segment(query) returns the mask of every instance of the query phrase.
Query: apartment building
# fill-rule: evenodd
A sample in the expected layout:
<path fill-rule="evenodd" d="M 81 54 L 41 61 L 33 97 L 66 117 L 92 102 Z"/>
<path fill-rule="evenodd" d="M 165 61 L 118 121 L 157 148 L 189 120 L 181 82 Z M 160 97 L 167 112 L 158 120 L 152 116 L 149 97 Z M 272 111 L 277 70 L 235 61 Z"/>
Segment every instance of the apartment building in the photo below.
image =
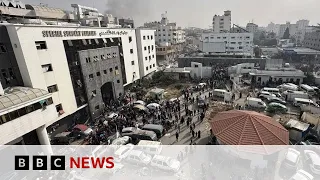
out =
<path fill-rule="evenodd" d="M 251 55 L 253 54 L 253 33 L 203 33 L 201 38 L 202 42 L 202 49 L 200 49 L 204 52 L 211 53 L 247 53 Z"/>
<path fill-rule="evenodd" d="M 212 23 L 212 28 L 215 33 L 226 32 L 230 32 L 231 26 L 231 11 L 227 10 L 228 11 L 224 11 L 224 15 L 214 15 Z"/>
<path fill-rule="evenodd" d="M 247 23 L 246 28 L 247 31 L 251 33 L 256 33 L 258 30 L 258 25 L 257 25 L 253 23 Z"/>
<path fill-rule="evenodd" d="M 157 70 L 156 51 L 156 47 L 154 38 L 155 38 L 154 34 L 155 30 L 147 29 L 137 29 L 136 31 L 137 43 L 139 63 L 140 76 L 143 77 Z"/>
<path fill-rule="evenodd" d="M 312 32 L 306 33 L 303 44 L 305 46 L 303 47 L 307 47 L 315 50 L 320 50 L 320 28 L 318 28 L 318 30 L 314 32 Z"/>

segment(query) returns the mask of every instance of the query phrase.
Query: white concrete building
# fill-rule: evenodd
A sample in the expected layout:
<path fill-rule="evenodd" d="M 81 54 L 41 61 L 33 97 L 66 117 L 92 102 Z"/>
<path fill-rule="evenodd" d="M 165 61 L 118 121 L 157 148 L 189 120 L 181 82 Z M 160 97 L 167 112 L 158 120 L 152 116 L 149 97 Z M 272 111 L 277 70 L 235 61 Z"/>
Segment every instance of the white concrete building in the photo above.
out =
<path fill-rule="evenodd" d="M 309 26 L 309 24 L 310 21 L 309 20 L 298 20 L 296 24 L 297 24 L 298 28 L 298 30 L 302 30 L 307 29 L 305 28 Z"/>
<path fill-rule="evenodd" d="M 289 32 L 290 36 L 294 36 L 298 30 L 298 25 L 296 24 L 290 24 L 290 22 L 285 23 L 287 24 L 281 24 L 279 30 L 278 36 L 281 38 L 282 38 L 287 28 L 289 29 Z"/>
<path fill-rule="evenodd" d="M 201 38 L 202 42 L 202 50 L 203 52 L 214 53 L 222 53 L 226 52 L 231 53 L 246 53 L 253 54 L 253 33 L 203 33 Z"/>
<path fill-rule="evenodd" d="M 143 77 L 157 70 L 156 53 L 156 47 L 154 38 L 154 34 L 155 30 L 143 29 L 137 29 L 136 32 L 138 56 L 139 61 L 140 76 Z"/>
<path fill-rule="evenodd" d="M 44 145 L 50 145 L 50 141 L 46 129 L 46 125 L 48 125 L 54 121 L 58 118 L 58 114 L 54 105 L 52 101 L 51 94 L 44 90 L 22 87 L 13 87 L 8 89 L 5 93 L 0 95 L 0 145 L 9 144 L 32 144 L 32 143 Z M 37 136 L 37 138 L 33 138 L 33 135 Z M 33 130 L 34 134 L 31 133 Z"/>
<path fill-rule="evenodd" d="M 246 30 L 251 33 L 254 33 L 258 31 L 258 25 L 257 25 L 253 23 L 247 23 Z"/>
<path fill-rule="evenodd" d="M 224 11 L 224 15 L 217 15 L 213 16 L 212 27 L 212 28 L 215 33 L 226 32 L 230 32 L 231 26 L 231 11 L 227 10 L 228 11 Z"/>

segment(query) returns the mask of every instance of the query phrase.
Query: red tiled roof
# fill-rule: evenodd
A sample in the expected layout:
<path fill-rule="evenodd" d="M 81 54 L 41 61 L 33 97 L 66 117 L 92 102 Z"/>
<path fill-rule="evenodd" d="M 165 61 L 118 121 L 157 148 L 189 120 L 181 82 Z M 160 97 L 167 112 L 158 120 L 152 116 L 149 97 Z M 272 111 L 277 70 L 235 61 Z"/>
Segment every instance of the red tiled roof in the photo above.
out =
<path fill-rule="evenodd" d="M 211 127 L 214 135 L 225 145 L 289 145 L 289 132 L 280 124 L 271 118 L 265 115 L 252 111 L 231 110 L 231 111 L 220 112 L 214 117 L 210 119 Z"/>

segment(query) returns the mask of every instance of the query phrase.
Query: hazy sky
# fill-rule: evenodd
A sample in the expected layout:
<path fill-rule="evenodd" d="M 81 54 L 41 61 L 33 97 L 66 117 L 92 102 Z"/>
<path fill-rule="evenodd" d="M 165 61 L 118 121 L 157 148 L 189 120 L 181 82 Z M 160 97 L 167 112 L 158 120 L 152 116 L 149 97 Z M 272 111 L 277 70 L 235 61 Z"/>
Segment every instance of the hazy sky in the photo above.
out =
<path fill-rule="evenodd" d="M 320 5 L 320 0 L 21 0 L 22 2 L 30 4 L 47 4 L 52 7 L 58 7 L 69 10 L 73 10 L 70 5 L 74 3 L 97 8 L 102 13 L 107 11 L 119 17 L 129 17 L 135 20 L 136 25 L 141 25 L 145 22 L 154 21 L 159 21 L 161 18 L 161 14 L 167 11 L 168 17 L 171 22 L 177 22 L 177 25 L 183 27 L 194 26 L 204 28 L 208 28 L 212 21 L 212 17 L 216 14 L 218 15 L 223 14 L 223 10 L 232 10 L 232 23 L 244 26 L 250 21 L 252 21 L 261 26 L 266 26 L 269 22 L 280 23 L 284 23 L 287 21 L 294 23 L 300 19 L 309 19 L 311 25 L 315 25 L 320 22 L 320 13 L 319 9 Z"/>

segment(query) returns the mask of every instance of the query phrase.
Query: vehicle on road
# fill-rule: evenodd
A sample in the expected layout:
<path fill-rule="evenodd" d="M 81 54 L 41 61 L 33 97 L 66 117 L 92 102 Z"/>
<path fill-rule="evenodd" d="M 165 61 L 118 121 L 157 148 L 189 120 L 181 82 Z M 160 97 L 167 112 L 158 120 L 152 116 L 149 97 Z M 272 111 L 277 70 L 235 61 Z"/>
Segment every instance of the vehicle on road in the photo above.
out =
<path fill-rule="evenodd" d="M 156 167 L 163 170 L 169 171 L 178 172 L 180 168 L 180 162 L 177 160 L 173 158 L 168 157 L 159 155 L 155 155 L 151 161 L 150 165 L 154 167 Z"/>
<path fill-rule="evenodd" d="M 149 164 L 152 158 L 151 155 L 145 154 L 144 152 L 137 150 L 131 150 L 129 154 L 127 155 L 126 160 L 128 162 L 136 164 L 147 165 Z"/>
<path fill-rule="evenodd" d="M 320 159 L 319 155 L 315 152 L 311 150 L 304 150 L 304 152 L 305 164 L 309 166 L 311 170 L 314 174 L 320 175 Z"/>
<path fill-rule="evenodd" d="M 288 110 L 287 106 L 284 105 L 280 103 L 273 102 L 269 104 L 268 105 L 266 111 L 268 112 L 272 112 L 270 111 L 275 112 L 286 113 Z"/>
<path fill-rule="evenodd" d="M 258 93 L 258 98 L 266 100 L 267 99 L 271 97 L 278 97 L 276 95 L 266 91 L 260 91 L 262 92 Z"/>
<path fill-rule="evenodd" d="M 275 103 L 280 103 L 284 105 L 286 105 L 286 101 L 285 101 L 280 98 L 276 97 L 271 97 L 267 98 L 268 103 L 277 102 Z"/>
<path fill-rule="evenodd" d="M 280 90 L 277 88 L 271 88 L 265 87 L 260 91 L 265 91 L 273 94 L 278 93 L 280 93 Z"/>
<path fill-rule="evenodd" d="M 301 169 L 297 171 L 289 180 L 313 180 L 314 178 L 311 174 Z"/>
<path fill-rule="evenodd" d="M 284 158 L 283 164 L 286 168 L 291 169 L 297 169 L 300 158 L 300 152 L 292 148 L 288 148 L 288 149 L 285 155 L 285 160 Z"/>
<path fill-rule="evenodd" d="M 131 150 L 133 150 L 134 146 L 133 144 L 128 144 L 123 146 L 122 146 L 117 150 L 115 151 L 114 156 L 114 161 L 118 163 L 120 162 L 127 157 Z"/>
<path fill-rule="evenodd" d="M 156 133 L 152 131 L 142 130 L 139 130 L 135 131 L 131 133 L 122 133 L 122 135 L 131 137 L 133 139 L 145 140 L 156 141 L 158 140 L 157 135 Z"/>
<path fill-rule="evenodd" d="M 301 84 L 300 87 L 300 89 L 304 91 L 308 94 L 312 96 L 313 95 L 316 93 L 314 89 L 310 86 L 305 84 Z"/>
<path fill-rule="evenodd" d="M 141 140 L 135 147 L 135 149 L 140 150 L 148 154 L 155 155 L 159 155 L 161 153 L 162 149 L 162 143 L 157 141 L 153 141 Z"/>
<path fill-rule="evenodd" d="M 289 91 L 285 91 L 283 94 L 284 99 L 288 102 L 289 101 L 294 101 L 295 98 L 300 98 L 309 99 L 309 95 L 303 91 L 295 91 L 287 90 Z"/>
<path fill-rule="evenodd" d="M 164 131 L 164 127 L 162 125 L 152 124 L 147 124 L 143 126 L 142 130 L 152 131 L 156 133 L 157 137 L 157 138 L 161 138 L 164 134 L 163 135 Z"/>
<path fill-rule="evenodd" d="M 266 106 L 265 101 L 264 103 L 261 99 L 257 98 L 249 98 L 251 97 L 247 98 L 246 102 L 246 106 L 252 108 L 257 108 L 261 109 L 264 108 L 262 109 L 266 108 Z"/>
<path fill-rule="evenodd" d="M 293 105 L 297 107 L 301 106 L 302 105 L 309 105 L 317 107 L 318 107 L 320 106 L 312 101 L 313 100 L 308 99 L 298 98 L 294 98 L 294 100 Z"/>

